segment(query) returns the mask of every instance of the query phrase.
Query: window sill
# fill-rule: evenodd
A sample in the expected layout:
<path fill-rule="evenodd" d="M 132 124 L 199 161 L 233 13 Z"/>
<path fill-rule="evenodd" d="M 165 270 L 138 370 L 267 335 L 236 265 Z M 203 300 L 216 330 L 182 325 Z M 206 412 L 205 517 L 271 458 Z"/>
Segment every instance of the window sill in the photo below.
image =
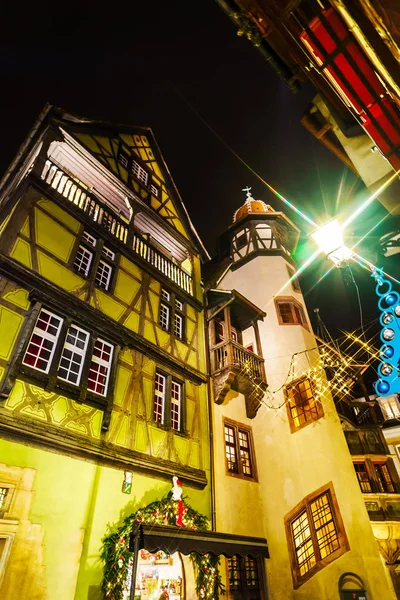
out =
<path fill-rule="evenodd" d="M 189 437 L 189 433 L 185 431 L 176 430 L 171 427 L 153 420 L 152 423 L 158 427 L 158 428 L 163 430 L 167 432 L 172 432 L 180 437 L 185 438 Z"/>
<path fill-rule="evenodd" d="M 100 396 L 87 389 L 86 398 L 82 398 L 81 388 L 65 381 L 57 379 L 55 385 L 49 385 L 50 377 L 48 374 L 42 373 L 31 369 L 25 365 L 22 365 L 19 369 L 15 376 L 16 379 L 20 379 L 34 385 L 40 385 L 46 392 L 53 393 L 57 393 L 61 395 L 65 395 L 69 398 L 83 404 L 88 404 L 100 409 L 105 409 L 108 404 L 108 398 L 105 396 Z"/>
<path fill-rule="evenodd" d="M 239 479 L 253 483 L 258 483 L 258 481 L 257 477 L 253 476 L 248 476 L 243 474 L 226 471 L 226 475 L 234 478 Z"/>

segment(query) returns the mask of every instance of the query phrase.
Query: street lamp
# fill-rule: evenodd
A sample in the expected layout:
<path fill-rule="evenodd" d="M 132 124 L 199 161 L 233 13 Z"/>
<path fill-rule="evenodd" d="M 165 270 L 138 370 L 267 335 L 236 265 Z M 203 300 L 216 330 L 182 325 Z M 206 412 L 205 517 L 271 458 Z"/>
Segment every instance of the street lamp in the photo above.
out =
<path fill-rule="evenodd" d="M 382 270 L 369 265 L 372 271 L 372 277 L 377 281 L 376 292 L 379 299 L 378 306 L 381 311 L 380 322 L 382 327 L 380 338 L 383 343 L 379 352 L 380 363 L 377 371 L 379 379 L 375 384 L 375 391 L 380 396 L 386 396 L 400 392 L 400 379 L 399 375 L 400 351 L 400 294 L 392 289 L 392 283 L 385 278 Z M 336 218 L 315 231 L 311 236 L 322 252 L 333 261 L 334 265 L 340 267 L 343 263 L 347 264 L 350 259 L 358 256 L 345 246 L 343 238 L 343 227 Z"/>
<path fill-rule="evenodd" d="M 339 266 L 352 258 L 353 254 L 351 250 L 345 246 L 343 238 L 342 227 L 337 219 L 335 218 L 316 230 L 311 236 L 312 238 L 317 244 L 320 250 L 326 254 L 326 256 L 334 262 L 335 266 Z"/>

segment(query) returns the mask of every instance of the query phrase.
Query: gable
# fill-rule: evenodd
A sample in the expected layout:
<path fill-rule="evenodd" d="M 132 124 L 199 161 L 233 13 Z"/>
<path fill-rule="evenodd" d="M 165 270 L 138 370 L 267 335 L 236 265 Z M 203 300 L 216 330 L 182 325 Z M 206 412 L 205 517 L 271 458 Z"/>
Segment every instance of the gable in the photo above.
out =
<path fill-rule="evenodd" d="M 137 129 L 137 133 L 133 132 L 103 131 L 89 127 L 85 124 L 79 127 L 66 126 L 63 122 L 63 127 L 102 164 L 136 194 L 177 231 L 188 240 L 190 235 L 182 207 L 180 198 L 175 191 L 174 185 L 155 142 L 152 132 L 148 129 Z"/>

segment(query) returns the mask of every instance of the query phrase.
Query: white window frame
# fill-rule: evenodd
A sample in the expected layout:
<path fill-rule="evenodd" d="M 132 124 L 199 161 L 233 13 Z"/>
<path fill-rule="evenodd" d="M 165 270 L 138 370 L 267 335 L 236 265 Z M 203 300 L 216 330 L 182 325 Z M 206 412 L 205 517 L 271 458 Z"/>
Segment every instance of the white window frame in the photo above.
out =
<path fill-rule="evenodd" d="M 167 331 L 169 331 L 171 310 L 169 305 L 168 305 L 161 301 L 160 306 L 159 323 L 162 328 Z"/>
<path fill-rule="evenodd" d="M 182 396 L 182 383 L 179 382 L 172 379 L 171 384 L 171 428 L 177 431 L 181 431 L 181 418 Z M 174 426 L 173 411 L 173 406 L 177 407 L 177 427 Z M 174 387 L 178 391 L 176 399 L 174 396 Z"/>
<path fill-rule="evenodd" d="M 97 286 L 107 291 L 109 290 L 110 283 L 113 270 L 113 267 L 106 262 L 107 261 L 100 260 L 98 266 L 95 277 L 95 282 Z M 105 276 L 104 272 L 107 272 Z"/>
<path fill-rule="evenodd" d="M 154 421 L 164 425 L 165 422 L 165 414 L 166 392 L 167 378 L 162 374 L 156 370 L 155 377 L 154 388 L 153 413 L 153 417 Z M 155 403 L 157 397 L 158 401 L 161 405 L 161 421 L 159 421 L 154 417 L 159 414 L 159 410 L 155 411 Z M 162 390 L 157 389 L 158 384 L 157 382 L 158 380 L 162 382 Z"/>
<path fill-rule="evenodd" d="M 393 419 L 400 419 L 400 410 L 398 402 L 394 396 L 390 396 L 385 398 L 379 398 L 379 403 L 384 414 L 388 420 Z"/>
<path fill-rule="evenodd" d="M 158 198 L 159 193 L 159 189 L 153 184 L 151 184 L 150 187 L 151 194 Z"/>
<path fill-rule="evenodd" d="M 58 373 L 57 377 L 61 380 L 66 381 L 73 385 L 79 385 L 81 379 L 82 371 L 85 360 L 87 349 L 88 343 L 90 338 L 90 334 L 85 330 L 74 324 L 72 324 L 68 330 L 66 336 L 62 352 L 58 369 Z M 77 381 L 75 382 L 71 381 L 68 377 L 70 373 L 74 373 L 70 368 L 72 361 L 72 357 L 71 359 L 64 357 L 64 353 L 65 349 L 69 351 L 80 356 L 81 360 L 78 373 L 77 374 Z M 74 328 L 79 332 L 85 333 L 86 337 L 83 348 L 79 348 L 75 345 L 67 342 L 68 337 L 72 328 Z M 68 368 L 64 367 L 61 367 L 61 363 L 64 358 L 70 362 Z M 60 368 L 67 370 L 67 377 L 61 377 L 59 374 Z"/>
<path fill-rule="evenodd" d="M 25 352 L 23 360 L 23 364 L 28 367 L 43 373 L 48 373 L 50 369 L 54 354 L 60 334 L 61 328 L 64 320 L 57 315 L 47 310 L 48 309 L 41 308 L 34 328 Z M 45 349 L 50 352 L 50 354 L 47 365 L 45 370 L 29 364 L 24 361 L 26 357 L 34 335 L 36 335 L 53 343 L 51 350 Z M 40 317 L 43 312 L 58 320 L 58 325 L 56 334 L 52 334 L 42 329 L 37 327 Z M 37 355 L 36 357 L 36 362 L 39 360 L 45 360 Z"/>
<path fill-rule="evenodd" d="M 131 171 L 134 176 L 145 185 L 147 185 L 148 181 L 148 174 L 147 172 L 136 160 L 132 159 Z"/>
<path fill-rule="evenodd" d="M 129 161 L 127 157 L 120 153 L 119 153 L 118 157 L 118 161 L 123 167 L 127 169 L 128 167 Z"/>
<path fill-rule="evenodd" d="M 163 287 L 161 290 L 161 296 L 165 301 L 170 302 L 170 293 L 166 290 Z"/>
<path fill-rule="evenodd" d="M 97 242 L 96 238 L 95 238 L 90 234 L 88 232 L 84 231 L 82 235 L 82 240 L 93 247 L 95 247 Z"/>
<path fill-rule="evenodd" d="M 74 267 L 78 273 L 84 274 L 87 277 L 89 273 L 93 258 L 93 253 L 86 248 L 80 243 L 74 262 Z M 87 259 L 87 265 L 83 268 L 83 259 L 85 256 Z M 78 256 L 80 251 L 82 256 Z"/>
<path fill-rule="evenodd" d="M 100 374 L 106 378 L 103 392 L 98 392 L 89 388 L 90 393 L 105 397 L 107 394 L 112 364 L 112 360 L 114 351 L 114 346 L 101 338 L 97 338 L 94 345 L 99 342 L 109 347 L 110 349 L 110 355 L 108 361 L 95 355 L 94 350 L 91 358 L 91 362 L 101 366 L 107 369 L 107 374 Z M 90 374 L 91 364 L 89 368 L 88 379 L 88 385 L 89 381 L 95 381 L 95 385 L 99 382 L 97 377 L 96 380 L 90 378 Z"/>
<path fill-rule="evenodd" d="M 102 249 L 102 253 L 105 256 L 109 259 L 113 261 L 115 260 L 115 253 L 105 246 L 104 245 Z"/>
<path fill-rule="evenodd" d="M 183 338 L 183 326 L 184 318 L 181 314 L 175 313 L 174 316 L 174 333 L 177 338 L 182 340 Z"/>

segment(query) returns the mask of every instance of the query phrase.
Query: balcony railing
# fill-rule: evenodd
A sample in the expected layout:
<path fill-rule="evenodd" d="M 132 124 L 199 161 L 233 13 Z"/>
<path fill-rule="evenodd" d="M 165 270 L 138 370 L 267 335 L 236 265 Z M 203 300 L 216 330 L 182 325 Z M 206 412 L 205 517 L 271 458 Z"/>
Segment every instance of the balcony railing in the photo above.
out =
<path fill-rule="evenodd" d="M 213 374 L 219 371 L 229 368 L 237 368 L 244 377 L 265 381 L 265 377 L 264 360 L 252 352 L 232 340 L 221 342 L 212 349 L 212 366 Z"/>
<path fill-rule="evenodd" d="M 97 223 L 113 235 L 120 241 L 126 244 L 128 235 L 128 226 L 120 219 L 89 191 L 79 184 L 71 177 L 51 161 L 47 159 L 42 175 L 42 179 L 79 209 L 89 216 Z"/>
<path fill-rule="evenodd" d="M 133 240 L 132 245 L 133 251 L 172 281 L 189 294 L 193 295 L 192 277 L 183 270 L 171 260 L 158 251 L 146 241 L 143 237 L 136 233 L 133 236 Z"/>
<path fill-rule="evenodd" d="M 79 209 L 116 238 L 120 242 L 126 245 L 128 240 L 129 227 L 103 203 L 99 200 L 88 190 L 78 183 L 69 175 L 57 165 L 48 159 L 41 176 L 43 180 L 72 204 Z M 192 277 L 170 259 L 157 250 L 146 240 L 135 231 L 132 240 L 132 251 L 189 294 L 193 296 L 193 284 Z"/>
<path fill-rule="evenodd" d="M 377 402 L 347 402 L 342 400 L 337 402 L 336 406 L 339 414 L 346 418 L 352 423 L 357 426 L 365 426 L 367 427 L 371 425 L 380 425 L 385 421 L 380 407 Z"/>

